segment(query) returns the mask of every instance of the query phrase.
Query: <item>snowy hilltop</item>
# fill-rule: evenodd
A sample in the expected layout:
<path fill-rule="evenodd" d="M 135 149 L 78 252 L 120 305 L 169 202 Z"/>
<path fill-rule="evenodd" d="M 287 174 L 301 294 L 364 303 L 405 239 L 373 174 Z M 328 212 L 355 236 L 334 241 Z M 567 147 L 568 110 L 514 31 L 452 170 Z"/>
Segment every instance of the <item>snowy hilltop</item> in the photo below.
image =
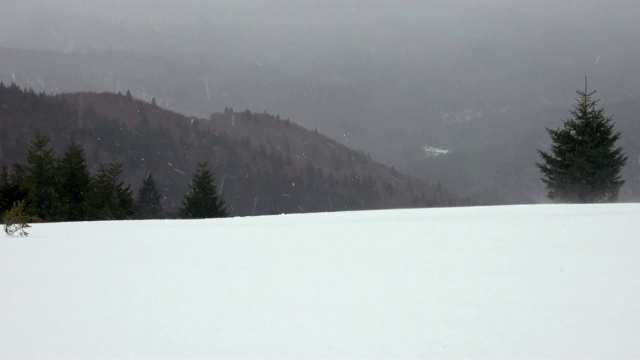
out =
<path fill-rule="evenodd" d="M 509 358 L 640 358 L 640 204 L 609 205 L 552 205 L 373 211 L 198 220 L 162 220 L 33 224 L 28 238 L 0 237 L 0 289 L 0 358 L 143 357 L 332 357 Z"/>

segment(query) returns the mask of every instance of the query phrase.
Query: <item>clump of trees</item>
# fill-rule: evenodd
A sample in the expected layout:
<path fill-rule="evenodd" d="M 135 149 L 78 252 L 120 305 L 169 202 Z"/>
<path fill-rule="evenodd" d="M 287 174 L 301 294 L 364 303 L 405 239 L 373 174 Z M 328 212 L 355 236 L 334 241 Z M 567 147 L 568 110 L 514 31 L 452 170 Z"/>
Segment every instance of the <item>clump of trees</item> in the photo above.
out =
<path fill-rule="evenodd" d="M 187 122 L 184 117 L 137 101 L 122 94 L 85 94 L 49 95 L 21 89 L 16 85 L 5 86 L 0 82 L 0 136 L 4 159 L 22 159 L 29 144 L 19 134 L 36 132 L 76 134 L 78 141 L 89 141 L 85 150 L 90 179 L 97 178 L 99 164 L 107 157 L 122 163 L 122 179 L 133 185 L 137 211 L 132 218 L 176 217 L 191 176 L 197 167 L 193 159 L 209 160 L 209 169 L 225 184 L 219 188 L 227 202 L 226 211 L 235 215 L 377 209 L 393 207 L 444 206 L 458 204 L 449 193 L 441 189 L 412 188 L 413 181 L 402 181 L 397 172 L 389 173 L 371 162 L 365 154 L 349 150 L 317 133 L 309 132 L 285 119 L 264 113 L 236 112 L 227 108 L 224 114 L 212 114 L 209 122 L 197 120 Z M 58 209 L 47 217 L 51 221 L 86 219 L 84 214 L 91 214 L 92 218 L 111 218 L 121 216 L 113 209 L 84 209 L 82 203 L 92 207 L 82 186 L 74 185 L 55 195 L 71 199 L 65 209 Z M 138 193 L 139 186 L 147 176 L 142 169 L 152 169 L 155 182 L 162 189 L 159 203 L 148 190 Z M 233 120 L 245 122 L 247 132 L 238 138 L 230 133 L 216 131 L 215 122 L 223 124 Z M 77 178 L 70 175 L 66 182 L 87 183 L 82 170 Z M 103 178 L 109 179 L 110 164 L 104 164 Z M 114 118 L 105 115 L 101 109 L 114 109 Z M 57 151 L 60 144 L 56 136 L 51 142 Z M 139 172 L 139 179 L 129 176 L 132 171 Z M 14 169 L 9 162 L 7 173 L 13 175 Z M 78 166 L 78 161 L 69 161 L 68 167 Z M 12 205 L 10 200 L 2 209 L 7 209 Z"/>
<path fill-rule="evenodd" d="M 542 179 L 548 190 L 548 197 L 555 202 L 581 203 L 612 202 L 617 201 L 620 189 L 624 183 L 620 173 L 627 160 L 622 148 L 614 146 L 621 134 L 614 130 L 614 123 L 611 117 L 605 116 L 604 109 L 597 106 L 598 100 L 591 99 L 595 92 L 588 92 L 585 81 L 585 91 L 577 91 L 578 96 L 577 103 L 570 112 L 571 117 L 564 121 L 563 127 L 555 130 L 551 129 L 546 129 L 552 141 L 550 153 L 538 150 L 543 162 L 536 164 L 543 175 Z"/>
<path fill-rule="evenodd" d="M 118 180 L 122 170 L 122 165 L 116 162 L 102 165 L 96 174 L 92 176 L 88 169 L 83 149 L 72 139 L 62 158 L 58 158 L 50 145 L 50 138 L 41 134 L 36 134 L 27 151 L 26 164 L 14 164 L 11 173 L 4 166 L 0 178 L 0 202 L 1 210 L 8 210 L 12 203 L 24 201 L 25 205 L 24 211 L 28 215 L 46 222 L 133 219 L 137 209 L 130 186 Z"/>
<path fill-rule="evenodd" d="M 4 165 L 0 174 L 0 210 L 7 234 L 27 236 L 28 222 L 39 221 L 50 222 L 140 219 L 150 219 L 167 217 L 161 203 L 162 197 L 152 173 L 148 171 L 136 198 L 130 185 L 119 180 L 124 167 L 119 161 L 101 165 L 95 174 L 91 174 L 87 166 L 84 150 L 75 140 L 71 140 L 62 157 L 58 158 L 50 145 L 50 139 L 45 135 L 37 134 L 28 149 L 25 164 L 17 163 L 12 166 L 11 171 Z M 190 186 L 178 215 L 185 218 L 203 218 L 228 216 L 224 200 L 218 195 L 213 179 L 213 174 L 207 169 L 206 164 L 201 164 Z"/>

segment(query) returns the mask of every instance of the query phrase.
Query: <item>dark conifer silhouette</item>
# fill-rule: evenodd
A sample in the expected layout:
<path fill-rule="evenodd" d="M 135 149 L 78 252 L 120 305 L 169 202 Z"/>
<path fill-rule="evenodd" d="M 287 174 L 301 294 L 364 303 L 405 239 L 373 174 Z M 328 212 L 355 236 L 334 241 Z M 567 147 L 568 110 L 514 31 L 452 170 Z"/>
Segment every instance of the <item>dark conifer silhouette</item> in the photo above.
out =
<path fill-rule="evenodd" d="M 151 172 L 148 172 L 143 181 L 142 187 L 140 189 L 138 195 L 138 218 L 143 219 L 153 219 L 162 218 L 164 211 L 163 207 L 161 203 L 162 196 L 158 188 L 155 180 Z"/>
<path fill-rule="evenodd" d="M 207 163 L 198 163 L 198 169 L 191 181 L 188 192 L 185 197 L 179 212 L 180 218 L 207 218 L 228 217 L 225 201 L 218 195 L 213 175 L 207 168 Z"/>
<path fill-rule="evenodd" d="M 44 221 L 54 221 L 60 219 L 60 211 L 59 192 L 60 186 L 58 179 L 57 159 L 54 151 L 49 145 L 50 140 L 48 136 L 38 133 L 35 138 L 31 143 L 27 152 L 27 163 L 25 167 L 25 177 L 22 185 L 27 189 L 27 211 L 29 215 L 35 216 Z"/>
<path fill-rule="evenodd" d="M 621 187 L 624 183 L 621 177 L 620 172 L 627 160 L 621 147 L 615 147 L 615 143 L 620 137 L 620 133 L 614 131 L 614 124 L 611 117 L 604 116 L 604 109 L 596 107 L 598 100 L 591 100 L 595 92 L 588 92 L 585 80 L 585 91 L 578 91 L 577 105 L 570 111 L 571 117 L 565 121 L 563 127 L 556 130 L 546 129 L 553 143 L 550 154 L 537 150 L 544 163 L 535 163 L 544 175 L 542 179 L 548 190 L 548 197 L 553 201 L 576 203 L 609 202 L 616 201 Z"/>
<path fill-rule="evenodd" d="M 59 167 L 60 181 L 60 197 L 61 219 L 67 221 L 77 221 L 86 220 L 88 208 L 87 201 L 89 195 L 91 183 L 91 176 L 87 168 L 85 155 L 83 150 L 73 138 L 70 144 L 66 150 L 63 158 L 61 159 Z"/>
<path fill-rule="evenodd" d="M 131 188 L 118 180 L 122 170 L 122 163 L 115 162 L 108 165 L 109 166 L 102 165 L 94 179 L 92 186 L 92 192 L 90 200 L 90 215 L 93 220 L 116 220 L 129 219 L 135 214 L 136 210 L 135 202 Z"/>
<path fill-rule="evenodd" d="M 26 189 L 21 186 L 21 177 L 20 166 L 16 165 L 12 173 L 9 173 L 7 166 L 2 166 L 0 173 L 0 214 L 4 214 L 6 211 L 10 210 L 13 204 L 22 200 L 25 200 L 27 195 Z"/>

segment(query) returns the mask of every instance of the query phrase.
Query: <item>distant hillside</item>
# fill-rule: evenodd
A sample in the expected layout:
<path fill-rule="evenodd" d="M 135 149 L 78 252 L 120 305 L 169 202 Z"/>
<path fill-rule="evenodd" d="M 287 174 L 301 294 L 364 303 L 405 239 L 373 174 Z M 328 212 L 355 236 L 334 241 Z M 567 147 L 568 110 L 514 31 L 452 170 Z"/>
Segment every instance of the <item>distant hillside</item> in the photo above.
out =
<path fill-rule="evenodd" d="M 544 122 L 536 115 L 558 106 L 565 117 L 567 106 L 586 75 L 605 103 L 640 97 L 640 56 L 637 0 L 544 0 L 527 2 L 510 0 L 310 0 L 294 6 L 290 0 L 219 1 L 98 0 L 5 1 L 0 14 L 0 80 L 50 93 L 131 91 L 133 97 L 149 102 L 154 96 L 159 106 L 184 114 L 207 118 L 213 112 L 222 112 L 225 106 L 282 115 L 351 147 L 369 152 L 375 159 L 488 204 L 544 201 L 536 170 L 531 167 L 538 140 L 545 141 Z M 424 160 L 424 147 L 450 150 L 449 154 Z M 473 123 L 444 124 L 443 118 L 465 119 L 469 113 Z"/>
<path fill-rule="evenodd" d="M 325 136 L 269 114 L 253 114 L 249 111 L 237 112 L 230 109 L 207 120 L 187 117 L 122 94 L 102 93 L 81 93 L 51 96 L 23 90 L 14 85 L 0 87 L 0 162 L 6 165 L 24 161 L 27 147 L 34 134 L 39 131 L 49 135 L 56 150 L 61 152 L 72 136 L 83 146 L 91 169 L 96 169 L 100 162 L 121 161 L 125 165 L 124 178 L 136 190 L 147 172 L 151 171 L 165 194 L 164 207 L 174 212 L 181 200 L 198 162 L 207 161 L 216 175 L 219 187 L 233 215 L 326 211 L 456 205 L 462 203 L 455 195 L 418 179 L 400 173 L 373 160 L 366 154 L 352 150 Z"/>
<path fill-rule="evenodd" d="M 562 120 L 567 119 L 573 102 L 567 101 L 566 104 L 528 112 L 509 109 L 503 113 L 486 114 L 482 117 L 475 117 L 466 121 L 446 121 L 440 126 L 439 133 L 442 139 L 439 145 L 451 151 L 445 155 L 428 158 L 410 159 L 399 168 L 410 173 L 435 183 L 440 182 L 461 196 L 470 197 L 482 204 L 515 204 L 548 202 L 544 185 L 540 179 L 541 174 L 535 166 L 535 161 L 541 161 L 535 149 L 547 150 L 550 140 L 545 128 L 557 128 L 562 126 Z M 621 139 L 617 144 L 623 147 L 629 159 L 622 172 L 625 183 L 620 193 L 620 202 L 640 201 L 640 98 L 632 98 L 624 100 L 598 103 L 605 109 L 606 116 L 613 116 L 616 130 L 621 132 Z M 599 92 L 594 95 L 598 98 Z"/>

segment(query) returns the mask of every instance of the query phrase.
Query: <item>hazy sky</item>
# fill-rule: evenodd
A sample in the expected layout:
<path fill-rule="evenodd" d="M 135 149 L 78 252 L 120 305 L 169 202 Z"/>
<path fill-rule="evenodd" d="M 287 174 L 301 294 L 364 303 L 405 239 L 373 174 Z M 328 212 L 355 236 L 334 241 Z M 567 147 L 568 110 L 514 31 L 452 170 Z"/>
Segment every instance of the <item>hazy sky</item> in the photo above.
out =
<path fill-rule="evenodd" d="M 624 72 L 640 58 L 640 48 L 637 44 L 640 28 L 636 15 L 640 12 L 640 2 L 635 0 L 388 0 L 182 0 L 26 0 L 4 3 L 0 18 L 0 47 L 15 47 L 73 52 L 90 52 L 112 50 L 134 50 L 182 61 L 211 64 L 222 71 L 244 71 L 247 66 L 259 65 L 272 72 L 270 78 L 279 77 L 278 72 L 305 78 L 316 83 L 339 83 L 358 88 L 373 89 L 372 82 L 389 89 L 380 95 L 388 98 L 405 99 L 418 91 L 435 93 L 446 101 L 476 107 L 487 102 L 499 106 L 501 99 L 519 94 L 524 84 L 548 99 L 550 93 L 568 93 L 583 76 L 606 78 L 616 82 L 621 75 L 611 73 L 620 69 Z M 621 92 L 634 91 L 635 83 L 623 84 Z M 430 89 L 420 89 L 420 83 L 430 83 Z M 476 96 L 481 91 L 491 96 Z M 600 84 L 606 94 L 607 84 Z M 273 112 L 282 108 L 267 108 Z"/>
<path fill-rule="evenodd" d="M 637 29 L 635 14 L 640 13 L 640 2 L 633 0 L 540 0 L 536 1 L 504 0 L 403 0 L 386 1 L 366 0 L 187 0 L 180 1 L 166 0 L 28 0 L 3 4 L 2 19 L 5 24 L 2 28 L 2 43 L 46 46 L 43 40 L 49 36 L 63 35 L 79 36 L 83 31 L 125 32 L 139 42 L 150 41 L 170 41 L 174 37 L 186 47 L 206 46 L 206 39 L 235 42 L 248 46 L 287 44 L 302 40 L 314 41 L 316 46 L 325 46 L 329 43 L 340 44 L 350 40 L 373 41 L 375 36 L 385 35 L 390 40 L 401 41 L 406 32 L 448 31 L 453 23 L 460 31 L 483 31 L 477 24 L 487 21 L 482 11 L 498 13 L 506 9 L 514 19 L 524 15 L 579 26 L 599 27 L 601 31 L 632 32 Z M 104 34 L 92 39 L 96 47 L 109 36 Z M 21 31 L 11 31 L 10 25 L 17 25 Z M 489 36 L 500 36 L 489 29 Z M 34 38 L 41 39 L 39 45 Z"/>
<path fill-rule="evenodd" d="M 626 0 L 250 0 L 24 0 L 3 2 L 0 19 L 0 81 L 16 81 L 40 91 L 131 91 L 138 98 L 149 100 L 154 96 L 160 105 L 181 112 L 205 117 L 226 107 L 278 114 L 363 150 L 392 165 L 413 158 L 426 145 L 459 148 L 464 141 L 490 142 L 494 139 L 466 139 L 442 133 L 442 117 L 449 113 L 487 114 L 505 114 L 511 121 L 526 124 L 540 109 L 570 109 L 576 89 L 583 86 L 585 75 L 604 103 L 640 97 L 639 0 Z M 38 60 L 7 50 L 1 48 L 56 50 L 57 55 L 40 54 Z M 544 129 L 544 123 L 531 127 Z"/>

